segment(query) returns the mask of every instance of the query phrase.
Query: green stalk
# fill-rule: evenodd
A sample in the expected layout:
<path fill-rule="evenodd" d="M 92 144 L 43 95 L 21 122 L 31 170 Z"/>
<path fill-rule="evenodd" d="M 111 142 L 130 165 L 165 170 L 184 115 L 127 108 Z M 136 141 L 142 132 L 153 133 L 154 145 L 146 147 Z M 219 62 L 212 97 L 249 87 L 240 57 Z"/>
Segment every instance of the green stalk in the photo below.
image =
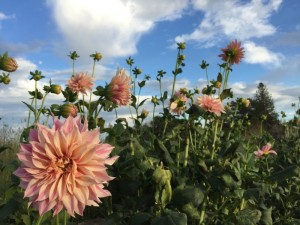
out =
<path fill-rule="evenodd" d="M 35 122 L 36 124 L 38 122 L 40 115 L 42 111 L 42 109 L 44 105 L 47 94 L 48 96 L 48 91 L 43 98 L 40 109 L 36 117 Z"/>
<path fill-rule="evenodd" d="M 91 100 L 92 98 L 92 93 L 91 91 L 90 96 L 88 108 L 88 115 L 90 111 Z M 92 72 L 92 77 L 94 77 L 95 68 L 96 60 L 94 59 L 93 67 Z"/>
<path fill-rule="evenodd" d="M 188 158 L 189 144 L 189 135 L 186 135 L 186 142 L 185 151 L 184 158 L 184 162 L 183 166 L 186 167 L 187 166 Z"/>
<path fill-rule="evenodd" d="M 64 225 L 67 225 L 67 213 L 65 209 L 64 212 Z"/>
<path fill-rule="evenodd" d="M 214 132 L 213 142 L 212 149 L 211 159 L 213 160 L 215 155 L 215 151 L 216 149 L 215 145 L 217 134 L 218 128 L 218 124 L 219 120 L 217 118 L 216 122 Z"/>
<path fill-rule="evenodd" d="M 43 217 L 43 214 L 42 216 L 39 216 L 39 218 L 36 224 L 36 225 L 40 225 L 42 221 Z"/>
<path fill-rule="evenodd" d="M 27 125 L 27 129 L 29 126 L 30 122 L 31 110 L 29 110 L 28 114 Z M 33 97 L 31 104 L 32 107 L 34 100 L 34 99 Z"/>

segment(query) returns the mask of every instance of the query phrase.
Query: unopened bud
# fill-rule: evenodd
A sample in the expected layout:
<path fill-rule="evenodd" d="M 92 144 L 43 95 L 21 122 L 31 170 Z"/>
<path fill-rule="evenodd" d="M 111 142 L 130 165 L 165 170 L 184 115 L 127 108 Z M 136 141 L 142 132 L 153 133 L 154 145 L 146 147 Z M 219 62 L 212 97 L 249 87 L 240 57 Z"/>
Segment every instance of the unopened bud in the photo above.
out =
<path fill-rule="evenodd" d="M 243 98 L 241 102 L 243 106 L 247 108 L 247 106 L 248 108 L 250 104 L 250 100 L 248 99 Z"/>
<path fill-rule="evenodd" d="M 90 55 L 90 57 L 93 57 L 95 61 L 100 61 L 102 58 L 102 54 L 100 52 L 96 52 L 95 54 Z"/>
<path fill-rule="evenodd" d="M 0 69 L 7 72 L 13 72 L 17 70 L 18 66 L 18 65 L 15 59 L 12 58 L 8 56 L 8 55 L 7 51 L 2 57 L 0 54 Z"/>
<path fill-rule="evenodd" d="M 158 101 L 157 97 L 152 97 L 151 102 L 155 104 L 158 102 Z"/>
<path fill-rule="evenodd" d="M 148 116 L 149 112 L 144 109 L 143 109 L 140 116 L 143 120 L 144 119 Z"/>
<path fill-rule="evenodd" d="M 77 115 L 78 111 L 77 107 L 74 104 L 70 103 L 66 103 L 60 107 L 60 114 L 65 118 L 66 118 L 70 116 L 75 117 Z"/>
<path fill-rule="evenodd" d="M 2 77 L 2 81 L 5 85 L 9 84 L 11 80 L 9 76 L 7 75 Z"/>
<path fill-rule="evenodd" d="M 50 85 L 50 92 L 58 95 L 59 94 L 61 93 L 61 86 L 56 84 L 52 84 L 54 85 Z"/>
<path fill-rule="evenodd" d="M 221 89 L 222 83 L 218 81 L 216 83 L 215 81 L 214 87 L 219 89 L 220 87 Z"/>

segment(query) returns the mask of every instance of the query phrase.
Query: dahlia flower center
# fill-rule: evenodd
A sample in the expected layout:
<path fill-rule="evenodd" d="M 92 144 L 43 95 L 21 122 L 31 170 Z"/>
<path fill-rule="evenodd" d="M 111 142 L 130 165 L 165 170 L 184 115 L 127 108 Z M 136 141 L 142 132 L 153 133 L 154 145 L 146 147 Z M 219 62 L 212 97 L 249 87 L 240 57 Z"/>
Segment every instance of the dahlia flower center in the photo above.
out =
<path fill-rule="evenodd" d="M 70 172 L 72 169 L 73 163 L 72 159 L 69 158 L 64 156 L 63 157 L 57 158 L 56 163 L 55 161 L 52 165 L 52 167 L 54 170 L 58 170 L 63 173 L 68 172 Z"/>

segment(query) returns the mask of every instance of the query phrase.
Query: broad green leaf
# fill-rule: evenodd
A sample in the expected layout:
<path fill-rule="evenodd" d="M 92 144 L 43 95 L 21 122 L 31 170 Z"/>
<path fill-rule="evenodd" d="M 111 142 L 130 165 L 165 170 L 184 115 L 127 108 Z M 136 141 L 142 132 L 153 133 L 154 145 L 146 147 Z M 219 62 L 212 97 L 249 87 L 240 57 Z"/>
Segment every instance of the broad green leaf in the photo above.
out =
<path fill-rule="evenodd" d="M 299 174 L 300 169 L 299 166 L 295 165 L 292 165 L 278 172 L 276 172 L 270 175 L 268 178 L 269 181 L 274 181 L 281 182 L 289 178 L 296 176 L 300 175 Z"/>
<path fill-rule="evenodd" d="M 255 210 L 245 209 L 247 210 L 242 210 L 237 213 L 236 215 L 236 219 L 238 223 L 238 225 L 257 225 L 260 220 L 261 216 L 261 212 L 259 210 Z"/>
<path fill-rule="evenodd" d="M 151 225 L 187 225 L 187 218 L 186 214 L 172 211 L 168 210 L 165 214 L 159 217 L 154 218 L 151 223 Z"/>
<path fill-rule="evenodd" d="M 272 215 L 272 207 L 268 208 L 263 211 L 262 212 L 262 216 L 261 220 L 262 224 L 267 225 L 271 225 L 273 224 Z"/>
<path fill-rule="evenodd" d="M 148 223 L 152 217 L 151 214 L 142 212 L 140 212 L 134 215 L 133 216 L 130 221 L 130 225 L 144 225 L 148 224 Z"/>
<path fill-rule="evenodd" d="M 187 204 L 191 203 L 196 207 L 197 207 L 202 203 L 204 198 L 204 194 L 202 190 L 199 188 L 191 186 L 184 186 L 186 187 L 181 186 L 179 187 L 177 187 L 173 192 L 172 203 L 176 206 L 180 208 Z"/>

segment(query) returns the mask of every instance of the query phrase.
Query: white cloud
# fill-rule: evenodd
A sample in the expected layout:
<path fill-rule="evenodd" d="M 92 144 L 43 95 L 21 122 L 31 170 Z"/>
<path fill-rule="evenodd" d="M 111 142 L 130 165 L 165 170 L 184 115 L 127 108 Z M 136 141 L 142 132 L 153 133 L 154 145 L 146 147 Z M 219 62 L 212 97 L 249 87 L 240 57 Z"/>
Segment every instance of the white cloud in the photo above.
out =
<path fill-rule="evenodd" d="M 78 0 L 48 0 L 47 3 L 52 8 L 55 21 L 64 39 L 64 43 L 58 44 L 62 48 L 76 49 L 82 55 L 86 55 L 98 50 L 100 50 L 106 58 L 108 57 L 123 56 L 136 53 L 136 45 L 142 35 L 152 29 L 157 21 L 172 20 L 181 17 L 181 13 L 188 4 L 188 0 L 155 0 L 151 1 L 141 0 L 128 0 L 124 1 L 118 0 L 103 1 L 95 0 L 88 0 L 84 1 Z"/>
<path fill-rule="evenodd" d="M 284 58 L 284 56 L 283 55 L 279 53 L 275 53 L 262 46 L 259 46 L 252 42 L 248 41 L 246 42 L 245 42 L 243 46 L 245 49 L 245 57 L 244 61 L 251 64 L 257 64 L 255 63 L 262 64 L 267 64 L 277 66 L 277 67 L 281 65 L 281 63 Z"/>
<path fill-rule="evenodd" d="M 192 33 L 180 35 L 175 38 L 176 41 L 194 41 L 203 44 L 204 47 L 210 47 L 214 45 L 224 37 L 231 39 L 247 40 L 254 37 L 258 38 L 276 33 L 276 28 L 270 24 L 269 19 L 274 11 L 278 10 L 282 0 L 271 0 L 267 1 L 259 0 L 252 0 L 251 2 L 245 3 L 235 0 L 220 1 L 200 0 L 192 0 L 192 3 L 195 10 L 203 11 L 204 15 L 204 18 L 198 26 Z"/>

